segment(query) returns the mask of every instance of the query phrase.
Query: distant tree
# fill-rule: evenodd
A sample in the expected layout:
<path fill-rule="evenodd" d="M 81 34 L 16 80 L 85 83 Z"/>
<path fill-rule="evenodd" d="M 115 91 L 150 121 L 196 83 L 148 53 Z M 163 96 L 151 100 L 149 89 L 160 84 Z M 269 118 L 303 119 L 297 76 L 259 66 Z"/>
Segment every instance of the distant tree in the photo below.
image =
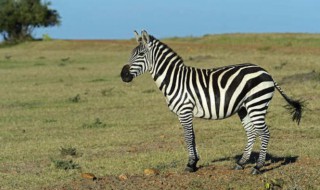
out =
<path fill-rule="evenodd" d="M 55 26 L 60 24 L 60 17 L 57 11 L 49 8 L 51 3 L 46 1 L 41 3 L 41 0 L 0 0 L 0 33 L 3 37 L 5 41 L 12 42 L 16 42 L 28 40 L 33 39 L 32 34 L 34 28 Z"/>

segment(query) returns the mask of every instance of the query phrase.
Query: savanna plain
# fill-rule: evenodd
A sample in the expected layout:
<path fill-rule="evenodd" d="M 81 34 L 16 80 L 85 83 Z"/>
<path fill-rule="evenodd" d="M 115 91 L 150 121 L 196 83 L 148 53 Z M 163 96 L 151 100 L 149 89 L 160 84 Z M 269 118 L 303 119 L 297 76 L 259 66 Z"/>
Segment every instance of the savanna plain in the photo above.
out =
<path fill-rule="evenodd" d="M 255 63 L 266 69 L 281 86 L 288 96 L 305 101 L 305 110 L 299 126 L 291 120 L 290 113 L 283 107 L 287 104 L 277 91 L 271 102 L 267 116 L 267 122 L 271 135 L 268 151 L 267 162 L 262 174 L 253 176 L 250 172 L 258 155 L 260 141 L 257 140 L 250 162 L 243 171 L 232 170 L 236 160 L 240 158 L 246 143 L 246 136 L 238 117 L 234 116 L 224 120 L 214 121 L 194 119 L 197 146 L 200 155 L 199 170 L 194 173 L 183 172 L 188 158 L 184 140 L 183 131 L 176 116 L 168 110 L 163 96 L 147 73 L 128 84 L 121 82 L 120 73 L 123 65 L 127 63 L 132 49 L 136 46 L 135 40 L 109 40 L 99 41 L 59 40 L 28 42 L 12 46 L 0 45 L 0 189 L 237 189 L 320 189 L 320 34 L 228 34 L 226 35 L 206 35 L 202 37 L 171 38 L 161 39 L 183 58 L 186 65 L 205 68 L 219 67 L 239 63 Z M 150 169 L 153 173 L 146 173 L 144 169 Z"/>

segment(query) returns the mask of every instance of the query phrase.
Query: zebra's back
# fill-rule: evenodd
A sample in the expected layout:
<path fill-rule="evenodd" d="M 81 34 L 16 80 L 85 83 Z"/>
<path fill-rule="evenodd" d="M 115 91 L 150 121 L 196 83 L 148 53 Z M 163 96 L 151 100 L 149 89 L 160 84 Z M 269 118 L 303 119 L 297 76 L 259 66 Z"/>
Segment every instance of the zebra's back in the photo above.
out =
<path fill-rule="evenodd" d="M 247 64 L 232 65 L 230 66 L 212 69 L 200 69 L 189 67 L 190 71 L 186 81 L 186 88 L 189 93 L 191 102 L 195 105 L 193 112 L 194 116 L 209 119 L 222 119 L 230 116 L 238 111 L 243 105 L 255 102 L 263 101 L 265 98 L 271 100 L 274 90 L 274 81 L 267 71 L 256 65 L 247 63 Z"/>

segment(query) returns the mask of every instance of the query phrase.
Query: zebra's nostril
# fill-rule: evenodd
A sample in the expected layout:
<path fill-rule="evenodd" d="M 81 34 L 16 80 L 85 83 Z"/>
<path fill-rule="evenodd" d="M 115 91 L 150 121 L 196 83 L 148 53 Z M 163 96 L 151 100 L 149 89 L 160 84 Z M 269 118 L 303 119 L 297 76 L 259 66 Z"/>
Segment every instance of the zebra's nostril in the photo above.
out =
<path fill-rule="evenodd" d="M 121 72 L 121 77 L 124 82 L 131 82 L 133 78 L 133 76 L 130 72 L 129 69 L 130 69 L 130 65 L 124 65 Z"/>

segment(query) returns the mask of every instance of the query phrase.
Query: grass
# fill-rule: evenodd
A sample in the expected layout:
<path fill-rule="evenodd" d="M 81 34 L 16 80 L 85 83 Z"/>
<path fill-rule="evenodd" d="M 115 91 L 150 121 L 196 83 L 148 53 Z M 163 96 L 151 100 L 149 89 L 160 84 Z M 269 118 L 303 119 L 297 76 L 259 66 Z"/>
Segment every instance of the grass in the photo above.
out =
<path fill-rule="evenodd" d="M 75 161 L 72 160 L 52 160 L 52 161 L 57 169 L 69 170 L 74 169 L 80 169 L 80 168 L 79 164 L 73 162 Z"/>
<path fill-rule="evenodd" d="M 242 153 L 246 140 L 244 131 L 237 117 L 232 117 L 226 120 L 214 121 L 195 119 L 196 140 L 201 159 L 199 163 L 202 167 L 196 174 L 187 174 L 182 171 L 188 159 L 183 137 L 183 131 L 175 115 L 169 112 L 162 94 L 156 87 L 150 75 L 146 74 L 136 79 L 130 84 L 123 83 L 120 78 L 120 72 L 135 44 L 135 40 L 101 41 L 55 41 L 31 42 L 9 47 L 0 46 L 0 84 L 1 88 L 0 111 L 0 189 L 80 189 L 89 186 L 94 189 L 123 188 L 151 188 L 155 185 L 169 189 L 189 188 L 194 189 L 265 189 L 266 185 L 276 186 L 279 181 L 284 180 L 283 189 L 318 189 L 320 185 L 317 180 L 319 176 L 320 143 L 319 120 L 320 108 L 320 80 L 319 76 L 320 34 L 229 34 L 227 35 L 207 35 L 201 38 L 185 38 L 163 39 L 166 43 L 180 54 L 186 61 L 187 65 L 207 68 L 245 62 L 256 63 L 268 70 L 290 97 L 301 98 L 308 101 L 308 108 L 304 114 L 300 126 L 292 122 L 290 116 L 284 108 L 285 102 L 277 92 L 271 103 L 267 120 L 270 127 L 271 137 L 269 148 L 271 159 L 265 173 L 259 176 L 250 176 L 250 166 L 240 173 L 230 170 L 235 161 Z M 94 184 L 83 184 L 80 173 L 93 173 L 100 179 Z M 145 168 L 155 168 L 160 170 L 160 175 L 147 178 L 142 175 Z M 128 178 L 125 185 L 116 178 L 121 174 L 127 174 Z M 282 160 L 296 157 L 292 164 Z M 253 150 L 258 151 L 259 140 Z M 58 169 L 63 166 L 71 169 Z"/>

